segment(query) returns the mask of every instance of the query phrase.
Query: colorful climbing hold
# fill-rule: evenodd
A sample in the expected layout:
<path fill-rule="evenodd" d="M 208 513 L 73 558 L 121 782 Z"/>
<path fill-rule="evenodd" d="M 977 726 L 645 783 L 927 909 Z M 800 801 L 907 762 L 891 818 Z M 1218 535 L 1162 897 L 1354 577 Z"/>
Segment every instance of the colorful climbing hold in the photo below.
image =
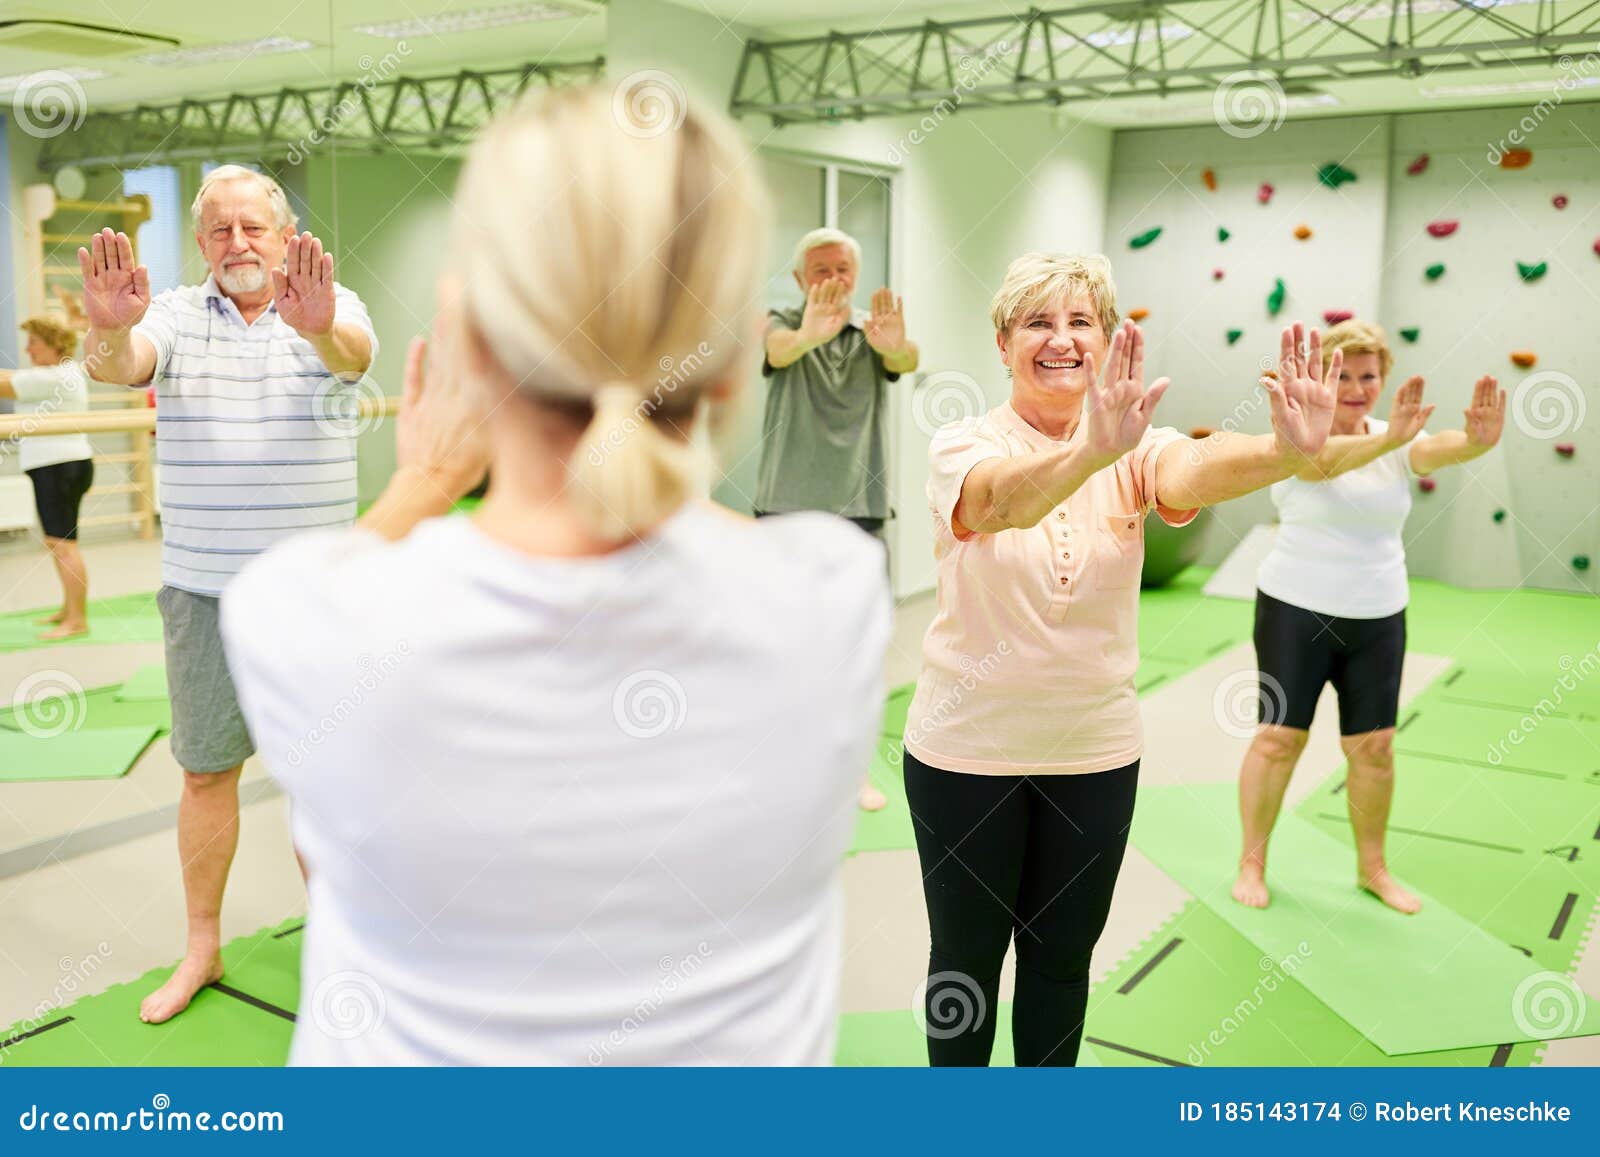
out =
<path fill-rule="evenodd" d="M 1257 198 L 1259 203 L 1264 205 L 1270 202 L 1270 200 L 1275 190 L 1273 185 L 1269 183 L 1263 182 L 1259 187 L 1257 193 Z"/>
<path fill-rule="evenodd" d="M 1531 264 L 1516 262 L 1520 278 L 1525 282 L 1531 282 L 1536 281 L 1543 277 L 1547 271 L 1547 262 L 1542 262 Z"/>
<path fill-rule="evenodd" d="M 1418 480 L 1419 489 L 1425 493 L 1430 493 L 1436 488 L 1437 484 L 1433 478 L 1429 477 L 1423 477 Z"/>
<path fill-rule="evenodd" d="M 1498 509 L 1493 512 L 1492 517 L 1495 523 L 1501 523 L 1505 520 L 1507 512 L 1503 509 Z"/>
<path fill-rule="evenodd" d="M 1437 238 L 1443 238 L 1452 235 L 1457 229 L 1459 225 L 1459 220 L 1440 220 L 1428 224 L 1426 228 L 1430 236 Z"/>
<path fill-rule="evenodd" d="M 1574 444 L 1570 443 L 1559 443 L 1554 446 L 1555 453 L 1564 458 L 1570 458 L 1574 456 L 1576 448 Z"/>
<path fill-rule="evenodd" d="M 1519 169 L 1527 167 L 1531 162 L 1533 155 L 1530 150 L 1519 148 L 1507 150 L 1499 159 L 1499 166 L 1504 169 Z"/>
<path fill-rule="evenodd" d="M 1330 188 L 1337 188 L 1344 183 L 1351 182 L 1358 180 L 1356 174 L 1339 163 L 1331 162 L 1320 167 L 1318 171 L 1318 178 L 1321 183 Z"/>
<path fill-rule="evenodd" d="M 1130 239 L 1130 247 L 1134 249 L 1141 249 L 1148 246 L 1158 238 L 1162 232 L 1162 227 L 1155 227 Z"/>
<path fill-rule="evenodd" d="M 1445 273 L 1447 267 L 1442 263 L 1437 263 L 1426 267 L 1425 274 L 1428 280 L 1435 281 Z"/>
<path fill-rule="evenodd" d="M 1148 317 L 1150 312 L 1148 308 L 1138 307 L 1129 310 L 1127 315 L 1129 319 L 1135 322 L 1139 322 Z"/>
<path fill-rule="evenodd" d="M 1592 248 L 1597 255 L 1600 255 L 1600 239 L 1597 239 L 1593 244 Z"/>
<path fill-rule="evenodd" d="M 1353 311 L 1349 310 L 1330 310 L 1324 312 L 1322 316 L 1326 325 L 1332 326 L 1351 319 L 1354 315 Z"/>
<path fill-rule="evenodd" d="M 1226 331 L 1227 344 L 1230 346 L 1234 345 L 1243 335 L 1243 330 L 1239 329 L 1230 329 Z"/>
<path fill-rule="evenodd" d="M 1313 234 L 1312 229 L 1307 225 L 1303 223 L 1296 226 L 1293 232 L 1295 237 L 1300 240 L 1308 240 Z"/>
<path fill-rule="evenodd" d="M 1429 164 L 1430 158 L 1429 154 L 1424 153 L 1415 158 L 1407 167 L 1407 174 L 1414 176 L 1419 175 L 1425 171 Z"/>
<path fill-rule="evenodd" d="M 1568 196 L 1562 194 L 1558 194 L 1552 197 L 1552 203 L 1554 207 L 1559 210 L 1566 208 L 1569 202 Z"/>
<path fill-rule="evenodd" d="M 1202 172 L 1202 179 L 1207 189 L 1214 192 L 1217 188 L 1217 182 L 1214 170 L 1207 168 Z"/>
<path fill-rule="evenodd" d="M 1511 353 L 1510 358 L 1514 365 L 1523 368 L 1530 368 L 1536 364 L 1537 358 L 1535 352 L 1524 350 L 1518 350 Z"/>
<path fill-rule="evenodd" d="M 1282 278 L 1277 278 L 1273 288 L 1267 299 L 1267 307 L 1270 316 L 1276 316 L 1282 308 L 1286 295 L 1286 286 Z"/>
<path fill-rule="evenodd" d="M 1575 570 L 1584 571 L 1588 569 L 1590 565 L 1590 561 L 1589 556 L 1581 554 L 1573 557 L 1572 561 L 1572 565 Z"/>
<path fill-rule="evenodd" d="M 1226 242 L 1232 234 L 1224 227 L 1219 227 L 1217 231 L 1217 238 L 1219 242 Z"/>
<path fill-rule="evenodd" d="M 1224 277 L 1224 270 L 1220 268 L 1215 268 L 1212 272 L 1212 281 L 1221 281 Z"/>
<path fill-rule="evenodd" d="M 1398 330 L 1401 336 L 1407 343 L 1415 343 L 1418 339 L 1420 335 L 1420 329 L 1416 327 L 1409 327 Z"/>

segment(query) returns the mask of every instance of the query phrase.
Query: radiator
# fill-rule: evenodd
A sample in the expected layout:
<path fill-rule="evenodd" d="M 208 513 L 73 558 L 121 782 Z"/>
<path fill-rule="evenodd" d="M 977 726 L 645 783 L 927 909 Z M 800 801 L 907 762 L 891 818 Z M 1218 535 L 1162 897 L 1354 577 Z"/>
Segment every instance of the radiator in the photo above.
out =
<path fill-rule="evenodd" d="M 31 480 L 23 474 L 0 476 L 0 531 L 28 530 L 36 526 L 36 513 Z"/>

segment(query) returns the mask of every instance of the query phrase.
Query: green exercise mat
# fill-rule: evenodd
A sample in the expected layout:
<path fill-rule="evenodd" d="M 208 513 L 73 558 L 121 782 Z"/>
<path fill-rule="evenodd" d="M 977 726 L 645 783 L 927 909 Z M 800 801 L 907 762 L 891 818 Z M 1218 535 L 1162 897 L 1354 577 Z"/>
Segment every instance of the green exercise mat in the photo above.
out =
<path fill-rule="evenodd" d="M 871 851 L 901 850 L 915 848 L 915 837 L 903 780 L 902 745 L 899 734 L 879 736 L 869 771 L 869 779 L 888 799 L 887 806 L 876 812 L 859 811 L 855 836 L 849 854 Z"/>
<path fill-rule="evenodd" d="M 301 923 L 297 920 L 230 942 L 223 950 L 225 974 L 219 985 L 202 990 L 183 1014 L 161 1025 L 148 1025 L 137 1019 L 140 1002 L 170 975 L 174 966 L 153 970 L 133 982 L 115 986 L 59 1010 L 41 1008 L 33 1018 L 14 1025 L 0 1036 L 0 1060 L 7 1066 L 281 1066 L 286 1062 L 298 998 L 298 935 L 277 935 Z"/>
<path fill-rule="evenodd" d="M 911 1010 L 907 1008 L 887 1011 L 849 1013 L 841 1017 L 834 1064 L 843 1067 L 927 1067 L 927 1041 Z M 1014 1062 L 1011 1038 L 1011 1004 L 1002 1001 L 996 1011 L 997 1022 L 991 1065 L 995 1067 L 1011 1066 Z M 1095 1054 L 1095 1049 L 1086 1042 L 1081 1048 L 1077 1063 L 1079 1067 L 1100 1067 L 1102 1062 Z"/>
<path fill-rule="evenodd" d="M 1579 782 L 1529 776 L 1401 753 L 1397 758 L 1395 793 L 1386 840 L 1386 858 L 1397 879 L 1424 891 L 1485 931 L 1550 969 L 1565 972 L 1573 965 L 1600 883 L 1600 790 Z M 1353 838 L 1349 827 L 1345 775 L 1341 770 L 1302 802 L 1296 813 L 1342 843 L 1347 863 L 1353 863 Z"/>
<path fill-rule="evenodd" d="M 154 726 L 87 728 L 51 736 L 39 736 L 25 732 L 0 729 L 0 782 L 50 780 L 111 779 L 125 775 L 158 732 Z"/>
<path fill-rule="evenodd" d="M 1399 755 L 1418 754 L 1448 759 L 1464 766 L 1499 768 L 1515 774 L 1579 781 L 1590 777 L 1590 772 L 1600 767 L 1600 723 L 1577 718 L 1526 716 L 1523 712 L 1453 701 L 1436 689 L 1409 704 L 1400 717 L 1394 748 Z"/>
<path fill-rule="evenodd" d="M 1131 839 L 1153 861 L 1265 954 L 1279 960 L 1297 952 L 1306 959 L 1295 976 L 1320 1000 L 1390 1055 L 1600 1033 L 1600 1003 L 1583 996 L 1563 976 L 1552 983 L 1558 999 L 1565 997 L 1572 1007 L 1550 1026 L 1541 1018 L 1550 1012 L 1551 975 L 1528 958 L 1467 921 L 1433 896 L 1423 895 L 1423 910 L 1412 917 L 1397 913 L 1357 890 L 1349 851 L 1294 814 L 1281 816 L 1273 836 L 1271 862 L 1274 902 L 1265 910 L 1248 909 L 1230 899 L 1240 840 L 1235 784 L 1143 788 L 1140 794 Z"/>
<path fill-rule="evenodd" d="M 159 642 L 163 639 L 161 619 L 153 592 L 91 601 L 87 609 L 90 630 L 87 634 L 63 641 L 40 640 L 39 635 L 51 627 L 38 625 L 33 620 L 55 608 L 42 608 L 0 616 L 0 652 L 23 650 L 41 647 L 93 643 Z"/>
<path fill-rule="evenodd" d="M 886 699 L 881 727 L 881 733 L 886 736 L 898 739 L 904 734 L 908 710 L 915 693 L 916 683 L 912 682 L 893 689 L 888 695 Z"/>
<path fill-rule="evenodd" d="M 16 731 L 23 730 L 25 720 L 45 721 L 65 717 L 79 720 L 75 730 L 149 726 L 161 733 L 171 732 L 171 705 L 165 700 L 124 700 L 119 698 L 116 686 L 86 691 L 80 701 L 75 702 L 69 697 L 63 697 L 59 704 L 47 707 L 50 712 L 61 711 L 64 716 L 43 713 L 47 705 L 36 704 L 24 710 L 10 708 L 0 711 L 0 728 Z"/>
<path fill-rule="evenodd" d="M 1589 724 L 1600 723 L 1600 676 L 1594 668 L 1600 661 L 1595 659 L 1586 667 L 1565 669 L 1559 664 L 1532 672 L 1484 662 L 1456 665 L 1429 688 L 1446 702 L 1511 716 L 1503 721 L 1507 727 L 1515 726 L 1524 714 L 1540 719 L 1551 717 L 1572 719 Z"/>
<path fill-rule="evenodd" d="M 1204 596 L 1201 588 L 1211 573 L 1209 568 L 1189 567 L 1168 586 L 1139 592 L 1139 643 L 1141 656 L 1175 661 L 1191 669 L 1238 644 L 1249 642 L 1253 633 L 1253 605 L 1245 601 Z"/>
<path fill-rule="evenodd" d="M 1271 959 L 1204 905 L 1191 902 L 1147 939 L 1090 992 L 1086 1035 L 1117 1047 L 1098 1046 L 1107 1066 L 1233 1066 L 1399 1067 L 1403 1066 L 1524 1067 L 1533 1063 L 1542 1045 L 1490 1046 L 1391 1057 L 1362 1036 L 1299 983 L 1297 958 Z"/>
<path fill-rule="evenodd" d="M 167 700 L 169 696 L 167 678 L 164 664 L 154 664 L 140 668 L 116 690 L 116 699 L 137 701 L 154 700 Z"/>

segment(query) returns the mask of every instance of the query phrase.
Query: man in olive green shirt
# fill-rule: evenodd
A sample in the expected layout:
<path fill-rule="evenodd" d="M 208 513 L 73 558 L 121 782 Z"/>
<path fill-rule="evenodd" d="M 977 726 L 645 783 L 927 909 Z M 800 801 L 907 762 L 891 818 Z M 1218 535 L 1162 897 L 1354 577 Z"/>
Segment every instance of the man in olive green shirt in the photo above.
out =
<path fill-rule="evenodd" d="M 889 512 L 884 411 L 885 384 L 918 367 L 918 348 L 906 336 L 902 303 L 885 287 L 873 293 L 870 313 L 852 312 L 851 303 L 861 253 L 854 239 L 835 229 L 818 229 L 802 238 L 795 253 L 794 276 L 806 296 L 803 308 L 770 311 L 763 371 L 770 380 L 763 427 L 763 451 L 754 506 L 758 515 L 818 509 L 845 517 L 879 536 Z"/>

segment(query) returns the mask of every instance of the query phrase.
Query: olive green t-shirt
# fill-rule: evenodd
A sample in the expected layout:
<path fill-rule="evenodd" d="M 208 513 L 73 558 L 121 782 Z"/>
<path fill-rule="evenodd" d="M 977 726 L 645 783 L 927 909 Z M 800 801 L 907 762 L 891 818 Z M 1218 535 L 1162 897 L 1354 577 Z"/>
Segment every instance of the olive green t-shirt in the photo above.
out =
<path fill-rule="evenodd" d="M 754 506 L 757 511 L 778 513 L 818 509 L 853 518 L 888 518 L 889 508 L 884 420 L 885 384 L 900 377 L 886 370 L 881 356 L 871 348 L 861 327 L 853 320 L 828 342 L 780 370 L 764 362 L 763 374 L 770 379 L 763 424 L 763 447 Z M 802 308 L 771 310 L 769 316 L 779 327 L 799 329 Z"/>

